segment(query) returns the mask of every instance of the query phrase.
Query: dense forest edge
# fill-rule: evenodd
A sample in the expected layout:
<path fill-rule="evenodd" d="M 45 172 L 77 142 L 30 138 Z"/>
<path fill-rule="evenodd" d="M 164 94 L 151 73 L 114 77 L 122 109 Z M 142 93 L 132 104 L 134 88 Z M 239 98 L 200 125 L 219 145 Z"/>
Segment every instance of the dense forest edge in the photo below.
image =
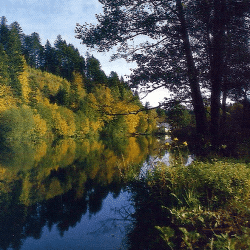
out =
<path fill-rule="evenodd" d="M 114 72 L 106 76 L 98 60 L 89 54 L 85 60 L 73 45 L 69 44 L 58 35 L 53 48 L 48 40 L 44 47 L 37 33 L 25 35 L 17 22 L 7 25 L 7 19 L 2 16 L 0 30 L 0 59 L 1 63 L 0 72 L 0 136 L 2 144 L 7 141 L 33 138 L 49 137 L 54 139 L 58 138 L 91 136 L 96 135 L 116 137 L 139 133 L 150 134 L 156 129 L 156 112 L 152 110 L 139 112 L 143 107 L 137 95 L 134 95 L 127 83 Z"/>

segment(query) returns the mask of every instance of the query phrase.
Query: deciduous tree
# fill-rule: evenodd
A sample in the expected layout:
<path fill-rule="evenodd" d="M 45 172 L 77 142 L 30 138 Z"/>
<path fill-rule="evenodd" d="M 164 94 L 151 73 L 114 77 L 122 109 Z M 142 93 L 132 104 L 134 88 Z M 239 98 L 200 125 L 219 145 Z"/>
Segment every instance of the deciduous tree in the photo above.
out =
<path fill-rule="evenodd" d="M 98 0 L 103 6 L 103 14 L 97 15 L 98 25 L 77 25 L 76 30 L 77 36 L 83 43 L 92 48 L 96 48 L 101 52 L 116 47 L 118 52 L 112 58 L 124 58 L 130 61 L 136 61 L 138 66 L 134 71 L 131 78 L 135 85 L 139 85 L 151 89 L 156 89 L 163 86 L 175 93 L 175 98 L 179 100 L 191 99 L 196 120 L 196 128 L 198 133 L 204 136 L 207 132 L 207 124 L 202 91 L 206 90 L 210 94 L 211 106 L 211 132 L 213 145 L 217 148 L 219 141 L 220 100 L 225 72 L 224 67 L 226 52 L 227 23 L 240 16 L 246 25 L 248 21 L 250 3 L 246 0 L 215 0 L 211 1 L 201 0 L 168 0 L 164 1 L 158 0 L 147 1 L 117 0 Z"/>

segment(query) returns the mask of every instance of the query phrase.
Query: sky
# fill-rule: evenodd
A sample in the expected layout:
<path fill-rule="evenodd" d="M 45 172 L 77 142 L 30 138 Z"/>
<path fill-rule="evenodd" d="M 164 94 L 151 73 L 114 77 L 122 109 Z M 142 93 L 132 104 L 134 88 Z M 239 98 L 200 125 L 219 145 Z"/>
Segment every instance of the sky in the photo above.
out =
<path fill-rule="evenodd" d="M 42 45 L 44 45 L 48 39 L 52 45 L 53 45 L 59 33 L 67 43 L 72 43 L 80 52 L 84 58 L 87 51 L 100 61 L 101 65 L 107 76 L 113 71 L 117 72 L 119 76 L 130 75 L 130 69 L 136 67 L 136 63 L 128 63 L 123 59 L 121 59 L 110 62 L 110 57 L 111 53 L 98 53 L 93 50 L 88 50 L 84 45 L 80 44 L 80 40 L 75 38 L 75 31 L 76 23 L 83 24 L 88 23 L 97 24 L 95 14 L 102 13 L 102 5 L 96 0 L 0 0 L 1 5 L 0 12 L 0 16 L 6 16 L 9 25 L 16 20 L 19 23 L 23 31 L 27 36 L 34 32 L 38 33 L 40 36 Z M 152 93 L 142 100 L 142 102 L 149 101 L 151 106 L 157 106 L 158 102 L 163 100 L 166 95 L 167 91 L 162 89 Z"/>

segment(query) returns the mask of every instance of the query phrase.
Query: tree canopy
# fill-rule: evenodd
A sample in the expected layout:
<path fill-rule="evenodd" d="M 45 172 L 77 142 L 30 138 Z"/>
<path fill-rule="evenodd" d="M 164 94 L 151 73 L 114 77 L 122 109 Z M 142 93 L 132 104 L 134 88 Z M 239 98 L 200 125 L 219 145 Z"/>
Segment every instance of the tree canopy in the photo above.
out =
<path fill-rule="evenodd" d="M 107 51 L 116 46 L 118 52 L 113 55 L 113 59 L 124 58 L 129 61 L 135 61 L 138 67 L 133 72 L 131 78 L 134 85 L 139 85 L 151 89 L 156 89 L 163 86 L 175 93 L 174 98 L 181 101 L 191 99 L 196 119 L 197 132 L 203 135 L 207 134 L 207 122 L 203 99 L 208 95 L 211 107 L 211 123 L 210 130 L 214 146 L 218 145 L 221 99 L 222 89 L 233 89 L 225 79 L 230 79 L 230 83 L 239 79 L 239 74 L 233 74 L 231 70 L 238 71 L 235 61 L 238 55 L 249 51 L 248 41 L 249 37 L 249 25 L 250 3 L 246 0 L 215 0 L 211 1 L 201 0 L 170 0 L 166 1 L 154 0 L 139 1 L 125 0 L 98 0 L 103 6 L 103 14 L 96 15 L 98 24 L 76 25 L 76 37 L 82 40 L 82 43 L 92 48 L 96 48 L 100 51 Z M 249 58 L 245 63 L 246 67 L 244 72 L 249 71 Z M 238 81 L 237 87 L 241 90 L 243 81 Z"/>

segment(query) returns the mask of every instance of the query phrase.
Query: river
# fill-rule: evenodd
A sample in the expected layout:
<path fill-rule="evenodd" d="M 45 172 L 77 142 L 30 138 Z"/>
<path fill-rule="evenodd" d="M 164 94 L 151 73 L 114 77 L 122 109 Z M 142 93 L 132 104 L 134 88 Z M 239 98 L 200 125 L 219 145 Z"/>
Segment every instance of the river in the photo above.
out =
<path fill-rule="evenodd" d="M 16 143 L 11 141 L 7 148 L 2 146 L 0 156 L 0 249 L 18 249 L 22 250 L 39 249 L 136 249 L 128 236 L 135 230 L 134 208 L 132 198 L 133 192 L 128 186 L 129 180 L 134 176 L 139 176 L 141 167 L 153 157 L 158 157 L 165 154 L 160 149 L 162 144 L 157 138 L 145 137 L 128 137 L 115 142 L 108 140 L 99 140 L 92 138 L 78 140 L 70 139 L 51 142 L 44 140 Z"/>

